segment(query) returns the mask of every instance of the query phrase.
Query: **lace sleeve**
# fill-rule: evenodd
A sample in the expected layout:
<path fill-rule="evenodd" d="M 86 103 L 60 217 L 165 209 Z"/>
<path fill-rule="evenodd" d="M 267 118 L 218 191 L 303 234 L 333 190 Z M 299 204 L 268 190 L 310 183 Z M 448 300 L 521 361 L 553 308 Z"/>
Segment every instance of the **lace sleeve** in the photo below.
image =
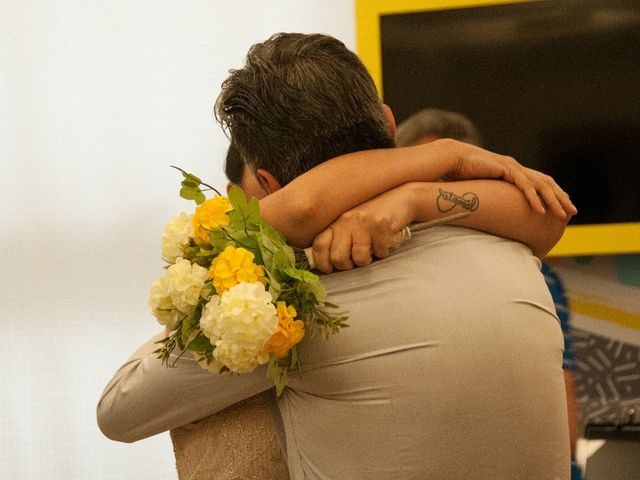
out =
<path fill-rule="evenodd" d="M 171 431 L 178 475 L 180 480 L 200 480 L 204 479 L 229 480 L 289 480 L 287 466 L 272 425 L 271 414 L 265 395 L 272 395 L 272 392 L 264 392 L 234 405 L 192 424 Z"/>

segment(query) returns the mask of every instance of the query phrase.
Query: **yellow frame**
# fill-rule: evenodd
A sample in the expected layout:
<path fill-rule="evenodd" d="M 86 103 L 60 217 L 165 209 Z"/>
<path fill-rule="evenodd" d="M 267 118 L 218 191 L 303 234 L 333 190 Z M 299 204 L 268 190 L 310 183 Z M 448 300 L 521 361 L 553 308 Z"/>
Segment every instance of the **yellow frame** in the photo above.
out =
<path fill-rule="evenodd" d="M 356 46 L 358 54 L 370 72 L 382 97 L 383 91 L 380 28 L 380 19 L 381 15 L 421 12 L 432 10 L 468 8 L 473 7 L 530 2 L 532 0 L 356 0 Z M 577 225 L 568 227 L 560 241 L 549 254 L 550 256 L 596 255 L 607 254 L 624 254 L 640 252 L 640 222 L 628 223 Z"/>

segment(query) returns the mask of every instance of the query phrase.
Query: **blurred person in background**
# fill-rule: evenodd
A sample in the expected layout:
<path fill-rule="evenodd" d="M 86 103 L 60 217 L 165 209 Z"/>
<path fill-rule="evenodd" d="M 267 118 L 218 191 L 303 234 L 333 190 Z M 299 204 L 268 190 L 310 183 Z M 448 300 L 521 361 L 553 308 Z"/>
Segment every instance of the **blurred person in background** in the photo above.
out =
<path fill-rule="evenodd" d="M 407 147 L 425 144 L 438 139 L 449 138 L 481 147 L 481 135 L 471 120 L 460 113 L 438 109 L 423 109 L 412 115 L 406 120 L 400 123 L 397 128 L 396 143 L 397 147 Z"/>

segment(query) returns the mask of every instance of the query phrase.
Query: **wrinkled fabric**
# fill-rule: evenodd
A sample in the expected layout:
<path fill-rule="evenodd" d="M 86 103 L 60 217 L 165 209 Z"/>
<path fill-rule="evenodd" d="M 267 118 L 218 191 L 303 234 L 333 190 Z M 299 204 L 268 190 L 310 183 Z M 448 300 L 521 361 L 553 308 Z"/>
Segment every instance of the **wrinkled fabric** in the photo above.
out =
<path fill-rule="evenodd" d="M 300 345 L 301 376 L 292 375 L 278 403 L 286 438 L 287 459 L 292 479 L 431 479 L 552 480 L 569 478 L 568 427 L 562 365 L 563 341 L 560 326 L 537 260 L 523 244 L 464 228 L 448 226 L 421 232 L 387 258 L 366 267 L 322 277 L 331 301 L 349 314 L 349 326 L 325 343 L 318 335 L 304 338 Z M 132 441 L 190 423 L 271 388 L 263 368 L 241 376 L 211 375 L 186 357 L 173 369 L 166 370 L 150 353 L 151 344 L 142 347 L 113 377 L 98 406 L 98 421 L 104 433 L 118 440 Z"/>

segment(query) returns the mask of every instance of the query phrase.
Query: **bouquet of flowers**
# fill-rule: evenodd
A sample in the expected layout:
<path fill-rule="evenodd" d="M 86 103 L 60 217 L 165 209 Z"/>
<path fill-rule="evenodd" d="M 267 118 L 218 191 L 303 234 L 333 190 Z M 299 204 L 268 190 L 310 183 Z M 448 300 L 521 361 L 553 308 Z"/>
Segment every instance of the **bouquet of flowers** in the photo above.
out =
<path fill-rule="evenodd" d="M 311 272 L 304 253 L 289 246 L 283 236 L 260 218 L 258 199 L 247 201 L 241 188 L 233 186 L 227 198 L 192 174 L 179 169 L 183 176 L 180 196 L 196 202 L 197 207 L 192 215 L 182 213 L 169 222 L 162 237 L 162 256 L 167 263 L 165 275 L 152 283 L 149 304 L 153 314 L 170 334 L 158 343 L 162 346 L 155 352 L 166 367 L 172 367 L 184 353 L 191 352 L 202 367 L 214 373 L 233 372 L 238 374 L 253 371 L 258 365 L 267 364 L 267 377 L 273 380 L 279 395 L 286 384 L 288 371 L 298 366 L 298 344 L 305 335 L 313 335 L 318 330 L 325 340 L 346 325 L 346 316 L 328 313 L 337 306 L 325 302 L 326 293 L 317 276 Z M 207 200 L 203 191 L 213 190 L 218 194 Z M 171 355 L 177 347 L 180 353 L 171 360 Z"/>

